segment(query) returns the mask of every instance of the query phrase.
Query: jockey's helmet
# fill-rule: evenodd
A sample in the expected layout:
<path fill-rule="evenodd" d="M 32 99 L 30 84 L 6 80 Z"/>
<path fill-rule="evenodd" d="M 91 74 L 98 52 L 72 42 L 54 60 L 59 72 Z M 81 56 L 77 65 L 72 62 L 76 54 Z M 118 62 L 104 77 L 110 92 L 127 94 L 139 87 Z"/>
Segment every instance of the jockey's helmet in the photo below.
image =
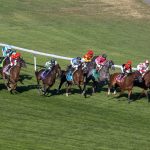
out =
<path fill-rule="evenodd" d="M 147 60 L 144 61 L 146 62 L 144 63 L 149 64 L 149 61 Z"/>
<path fill-rule="evenodd" d="M 102 54 L 103 59 L 104 58 L 107 58 L 107 55 L 106 54 Z"/>
<path fill-rule="evenodd" d="M 21 57 L 21 54 L 18 52 L 15 54 L 17 58 Z"/>
<path fill-rule="evenodd" d="M 81 60 L 81 57 L 78 57 L 75 59 L 80 60 Z"/>
<path fill-rule="evenodd" d="M 94 54 L 93 50 L 89 50 L 88 53 L 89 55 L 93 55 Z"/>
<path fill-rule="evenodd" d="M 7 47 L 7 50 L 11 50 L 12 49 L 11 46 L 7 45 L 9 46 L 5 46 Z"/>
<path fill-rule="evenodd" d="M 146 66 L 149 66 L 149 62 L 150 61 L 146 60 L 145 61 Z"/>
<path fill-rule="evenodd" d="M 53 57 L 51 60 L 51 64 L 55 64 L 55 59 Z"/>
<path fill-rule="evenodd" d="M 132 61 L 130 60 L 128 60 L 127 63 L 128 65 L 132 65 Z"/>

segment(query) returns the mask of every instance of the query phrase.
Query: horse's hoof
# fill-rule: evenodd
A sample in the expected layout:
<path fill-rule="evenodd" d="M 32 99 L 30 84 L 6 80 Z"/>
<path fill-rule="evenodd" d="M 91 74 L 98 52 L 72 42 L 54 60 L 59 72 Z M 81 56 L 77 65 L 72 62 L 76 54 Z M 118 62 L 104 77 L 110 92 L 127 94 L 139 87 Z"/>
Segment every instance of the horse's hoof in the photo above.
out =
<path fill-rule="evenodd" d="M 129 100 L 128 103 L 129 104 L 133 101 L 131 100 Z"/>
<path fill-rule="evenodd" d="M 84 95 L 85 93 L 85 91 L 84 91 L 80 94 Z"/>
<path fill-rule="evenodd" d="M 57 90 L 56 93 L 59 94 L 60 92 L 60 90 Z"/>

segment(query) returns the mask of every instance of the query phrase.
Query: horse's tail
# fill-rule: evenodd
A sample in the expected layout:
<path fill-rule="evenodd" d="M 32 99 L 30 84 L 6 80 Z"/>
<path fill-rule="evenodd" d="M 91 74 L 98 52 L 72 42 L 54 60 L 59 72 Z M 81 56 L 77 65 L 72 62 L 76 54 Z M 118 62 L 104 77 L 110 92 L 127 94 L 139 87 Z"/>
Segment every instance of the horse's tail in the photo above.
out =
<path fill-rule="evenodd" d="M 39 71 L 37 69 L 35 72 L 35 76 L 37 81 L 37 84 L 38 86 L 40 81 L 38 75 L 39 77 Z"/>

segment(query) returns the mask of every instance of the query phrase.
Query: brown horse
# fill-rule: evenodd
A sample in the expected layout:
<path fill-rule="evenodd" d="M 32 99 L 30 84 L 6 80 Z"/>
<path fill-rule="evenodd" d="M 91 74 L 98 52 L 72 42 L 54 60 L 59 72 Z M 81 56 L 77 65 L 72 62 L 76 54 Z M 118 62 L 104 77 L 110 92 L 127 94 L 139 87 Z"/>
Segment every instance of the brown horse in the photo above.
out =
<path fill-rule="evenodd" d="M 42 91 L 44 96 L 45 95 L 48 93 L 49 88 L 53 86 L 57 77 L 61 75 L 61 69 L 59 65 L 60 64 L 56 64 L 52 69 L 53 70 L 49 71 L 45 77 L 44 79 L 42 76 L 42 75 L 45 70 L 46 69 L 42 69 L 39 71 L 35 71 L 35 75 L 37 80 L 37 85 L 40 93 Z M 43 87 L 40 85 L 40 80 L 42 80 L 43 86 Z M 43 88 L 43 90 L 41 89 Z"/>
<path fill-rule="evenodd" d="M 149 93 L 150 85 L 150 70 L 148 71 L 147 71 L 143 77 L 143 81 L 140 83 L 136 83 L 136 86 L 141 87 L 143 89 L 142 93 L 146 93 L 145 94 L 148 100 L 149 103 L 150 101 Z"/>
<path fill-rule="evenodd" d="M 108 85 L 108 95 L 110 95 L 110 89 L 113 88 L 114 88 L 114 94 L 116 94 L 116 88 L 119 87 L 120 87 L 121 90 L 120 95 L 125 91 L 127 90 L 128 92 L 128 102 L 130 103 L 131 101 L 130 96 L 131 98 L 132 91 L 134 84 L 135 79 L 137 74 L 135 73 L 137 72 L 132 72 L 134 73 L 131 73 L 124 77 L 120 80 L 119 77 L 119 75 L 122 75 L 119 73 L 115 73 L 110 76 L 110 81 Z"/>
<path fill-rule="evenodd" d="M 3 70 L 6 66 L 7 64 L 3 67 L 2 71 L 2 75 L 5 82 L 6 88 L 7 86 L 8 91 L 12 92 L 10 93 L 16 92 L 17 82 L 18 82 L 20 78 L 19 77 L 21 68 L 24 67 L 26 67 L 26 65 L 25 61 L 21 58 L 20 58 L 17 60 L 17 64 L 16 65 L 11 67 L 10 70 L 10 75 L 7 75 Z"/>
<path fill-rule="evenodd" d="M 82 87 L 81 87 L 84 83 L 85 79 L 86 67 L 85 69 L 83 65 L 82 67 L 82 63 L 78 68 L 78 69 L 74 71 L 72 76 L 72 80 L 69 81 L 68 79 L 67 81 L 68 68 L 67 70 L 67 71 L 64 71 L 62 72 L 60 84 L 57 92 L 59 93 L 60 90 L 62 85 L 63 85 L 64 82 L 67 82 L 66 92 L 66 96 L 68 96 L 72 85 L 74 84 L 78 86 L 80 90 L 81 93 L 82 91 Z M 72 66 L 67 67 L 70 69 L 71 69 L 70 67 Z"/>

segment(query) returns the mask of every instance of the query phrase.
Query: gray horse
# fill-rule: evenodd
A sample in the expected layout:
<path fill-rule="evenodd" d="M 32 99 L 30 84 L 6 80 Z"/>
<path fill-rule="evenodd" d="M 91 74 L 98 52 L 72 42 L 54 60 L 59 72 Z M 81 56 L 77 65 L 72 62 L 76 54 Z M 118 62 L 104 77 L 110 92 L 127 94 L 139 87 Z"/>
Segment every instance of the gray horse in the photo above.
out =
<path fill-rule="evenodd" d="M 110 76 L 109 69 L 115 70 L 114 63 L 112 60 L 107 60 L 104 65 L 103 65 L 101 69 L 100 69 L 96 67 L 95 58 L 97 57 L 94 57 L 90 63 L 87 63 L 88 72 L 85 79 L 83 91 L 84 96 L 86 97 L 86 87 L 90 80 L 91 81 L 92 79 L 93 83 L 93 93 L 95 92 L 99 84 L 100 85 L 102 86 L 108 84 L 109 82 Z"/>

